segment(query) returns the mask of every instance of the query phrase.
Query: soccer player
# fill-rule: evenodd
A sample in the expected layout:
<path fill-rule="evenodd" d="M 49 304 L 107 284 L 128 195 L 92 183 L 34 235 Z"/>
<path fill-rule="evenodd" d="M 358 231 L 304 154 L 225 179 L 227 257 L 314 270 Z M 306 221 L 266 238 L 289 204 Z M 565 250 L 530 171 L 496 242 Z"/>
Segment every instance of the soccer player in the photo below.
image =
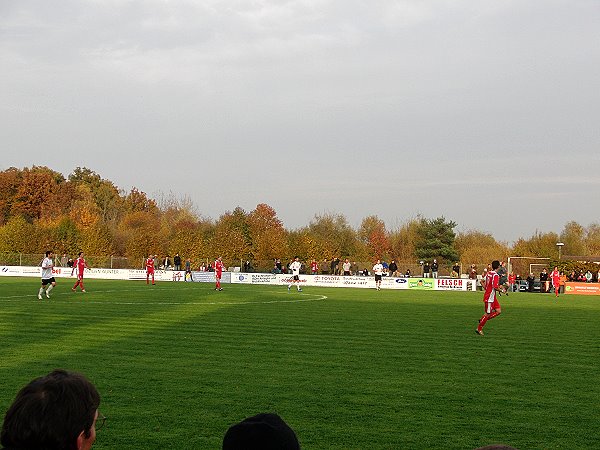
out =
<path fill-rule="evenodd" d="M 501 307 L 496 297 L 496 294 L 499 289 L 499 277 L 496 271 L 500 265 L 499 260 L 494 260 L 491 265 L 491 270 L 488 270 L 485 280 L 485 289 L 483 301 L 485 310 L 484 314 L 479 321 L 479 324 L 476 330 L 476 333 L 483 336 L 483 328 L 488 320 L 492 319 L 501 314 Z"/>
<path fill-rule="evenodd" d="M 146 266 L 146 281 L 148 285 L 149 283 L 149 279 L 151 276 L 152 281 L 152 285 L 155 285 L 155 280 L 154 276 L 155 268 L 155 261 L 154 256 L 150 254 L 147 259 L 145 264 Z"/>
<path fill-rule="evenodd" d="M 383 274 L 384 268 L 379 259 L 377 259 L 377 261 L 372 270 L 374 271 L 375 277 L 376 290 L 380 290 L 381 288 L 381 282 Z"/>
<path fill-rule="evenodd" d="M 550 274 L 550 278 L 555 291 L 555 296 L 557 297 L 559 296 L 560 280 L 560 273 L 557 266 L 555 266 L 553 271 Z"/>
<path fill-rule="evenodd" d="M 38 293 L 38 299 L 42 301 L 42 295 L 45 291 L 46 298 L 50 299 L 50 291 L 56 286 L 56 282 L 54 276 L 53 278 L 52 270 L 54 266 L 53 259 L 53 251 L 45 251 L 45 257 L 42 262 L 41 267 L 42 268 L 41 275 L 41 286 Z"/>
<path fill-rule="evenodd" d="M 85 293 L 86 291 L 84 287 L 83 279 L 84 269 L 88 267 L 86 262 L 83 256 L 83 252 L 79 252 L 78 256 L 72 269 L 71 277 L 76 269 L 77 271 L 77 281 L 71 290 L 75 293 L 77 286 L 81 286 L 81 291 Z"/>
<path fill-rule="evenodd" d="M 292 272 L 292 279 L 289 285 L 288 286 L 288 292 L 290 291 L 292 284 L 296 284 L 298 292 L 301 292 L 302 290 L 300 286 L 300 280 L 299 276 L 301 267 L 301 264 L 298 257 L 296 256 L 292 263 L 291 263 L 289 267 Z"/>
<path fill-rule="evenodd" d="M 221 291 L 223 290 L 221 286 L 221 279 L 223 271 L 225 267 L 222 261 L 222 257 L 218 257 L 215 261 L 214 265 L 215 277 L 215 290 Z"/>

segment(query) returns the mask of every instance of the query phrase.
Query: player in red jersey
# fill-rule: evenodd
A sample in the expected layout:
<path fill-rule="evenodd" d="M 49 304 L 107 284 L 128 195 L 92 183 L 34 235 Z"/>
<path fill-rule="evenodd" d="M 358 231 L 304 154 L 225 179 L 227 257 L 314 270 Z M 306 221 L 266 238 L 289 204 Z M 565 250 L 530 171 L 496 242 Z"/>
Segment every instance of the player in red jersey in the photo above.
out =
<path fill-rule="evenodd" d="M 223 263 L 222 262 L 222 257 L 218 257 L 215 261 L 214 265 L 215 277 L 216 286 L 215 284 L 215 290 L 222 291 L 221 282 L 222 273 L 224 269 L 225 268 Z"/>
<path fill-rule="evenodd" d="M 149 283 L 149 279 L 151 276 L 152 281 L 152 285 L 155 285 L 154 272 L 154 263 L 155 261 L 153 255 L 149 255 L 145 263 L 146 267 L 146 281 L 148 285 Z"/>
<path fill-rule="evenodd" d="M 79 252 L 78 257 L 75 261 L 72 270 L 71 277 L 76 269 L 77 271 L 77 281 L 71 290 L 75 293 L 77 286 L 80 286 L 82 292 L 86 292 L 84 285 L 83 280 L 84 269 L 88 267 L 86 262 L 83 256 L 83 252 Z"/>
<path fill-rule="evenodd" d="M 550 278 L 555 291 L 555 296 L 557 297 L 559 296 L 560 280 L 560 273 L 557 266 L 555 266 L 553 271 L 550 274 Z"/>
<path fill-rule="evenodd" d="M 500 261 L 496 260 L 491 263 L 491 269 L 487 272 L 485 280 L 485 291 L 483 300 L 485 309 L 484 314 L 479 321 L 479 324 L 476 330 L 476 334 L 483 335 L 483 328 L 488 320 L 492 319 L 501 314 L 501 307 L 497 299 L 496 295 L 499 288 L 499 276 L 496 271 L 500 265 Z"/>

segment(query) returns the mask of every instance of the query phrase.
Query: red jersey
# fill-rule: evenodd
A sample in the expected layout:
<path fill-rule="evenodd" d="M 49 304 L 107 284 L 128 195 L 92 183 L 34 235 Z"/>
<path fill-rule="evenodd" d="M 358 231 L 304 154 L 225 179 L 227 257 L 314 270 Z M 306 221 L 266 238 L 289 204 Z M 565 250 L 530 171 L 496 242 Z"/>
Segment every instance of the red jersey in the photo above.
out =
<path fill-rule="evenodd" d="M 216 260 L 214 264 L 214 269 L 216 273 L 219 277 L 221 276 L 224 269 L 225 268 L 223 263 L 219 260 Z"/>
<path fill-rule="evenodd" d="M 146 267 L 147 273 L 153 273 L 154 271 L 154 259 L 152 258 L 148 258 L 146 261 Z"/>
<path fill-rule="evenodd" d="M 554 287 L 556 287 L 560 285 L 560 272 L 557 270 L 553 270 L 550 274 L 550 278 Z"/>
<path fill-rule="evenodd" d="M 484 302 L 490 303 L 495 301 L 496 297 L 496 293 L 495 289 L 497 289 L 499 284 L 499 276 L 494 270 L 490 270 L 487 274 L 485 280 L 485 285 Z"/>
<path fill-rule="evenodd" d="M 87 266 L 85 259 L 82 257 L 76 258 L 75 265 L 77 268 L 79 275 L 83 275 L 84 270 Z"/>
<path fill-rule="evenodd" d="M 311 271 L 313 272 L 317 272 L 318 270 L 318 266 L 317 262 L 311 262 Z"/>

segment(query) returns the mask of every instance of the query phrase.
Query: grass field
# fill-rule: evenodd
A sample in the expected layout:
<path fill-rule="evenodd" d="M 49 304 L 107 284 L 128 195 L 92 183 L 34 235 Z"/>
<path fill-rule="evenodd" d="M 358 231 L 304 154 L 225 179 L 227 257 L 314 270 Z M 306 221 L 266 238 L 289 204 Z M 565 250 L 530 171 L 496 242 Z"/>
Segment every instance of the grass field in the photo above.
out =
<path fill-rule="evenodd" d="M 301 293 L 274 286 L 225 285 L 222 292 L 214 292 L 212 284 L 186 283 L 160 283 L 153 287 L 141 282 L 87 280 L 88 294 L 70 292 L 70 281 L 59 279 L 51 300 L 37 301 L 38 279 L 0 277 L 0 409 L 2 416 L 18 390 L 29 380 L 59 367 L 82 372 L 96 384 L 102 396 L 101 411 L 108 417 L 107 424 L 98 434 L 95 449 L 218 449 L 228 425 L 259 412 L 276 411 L 295 429 L 304 449 L 472 448 L 500 441 L 522 449 L 600 448 L 600 298 L 517 293 L 502 298 L 503 315 L 487 323 L 484 338 L 473 333 L 483 308 L 480 293 L 307 288 Z"/>

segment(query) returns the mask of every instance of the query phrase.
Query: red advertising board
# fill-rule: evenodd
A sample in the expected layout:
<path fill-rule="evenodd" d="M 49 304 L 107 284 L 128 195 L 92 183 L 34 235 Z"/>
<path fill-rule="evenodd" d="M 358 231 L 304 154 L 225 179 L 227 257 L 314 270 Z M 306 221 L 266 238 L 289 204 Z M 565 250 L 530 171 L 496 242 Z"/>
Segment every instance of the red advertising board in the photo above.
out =
<path fill-rule="evenodd" d="M 571 282 L 565 282 L 565 288 L 564 293 L 567 294 L 590 295 L 600 295 L 600 283 L 593 283 Z"/>

